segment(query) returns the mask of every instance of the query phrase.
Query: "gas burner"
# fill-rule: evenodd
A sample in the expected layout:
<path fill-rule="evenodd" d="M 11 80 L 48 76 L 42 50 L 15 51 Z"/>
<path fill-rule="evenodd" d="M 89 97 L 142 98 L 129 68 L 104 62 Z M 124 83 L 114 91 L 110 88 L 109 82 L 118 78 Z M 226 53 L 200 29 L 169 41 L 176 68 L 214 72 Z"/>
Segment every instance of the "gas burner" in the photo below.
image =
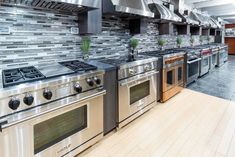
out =
<path fill-rule="evenodd" d="M 2 71 L 3 83 L 3 87 L 6 87 L 16 85 L 22 83 L 33 81 L 45 78 L 46 77 L 33 66 L 29 66 L 31 67 L 26 67 L 14 69 L 10 69 L 4 70 Z"/>
<path fill-rule="evenodd" d="M 95 70 L 97 69 L 97 67 L 86 63 L 84 62 L 82 62 L 78 60 L 72 60 L 70 61 L 60 62 L 60 64 L 76 72 L 86 71 Z"/>
<path fill-rule="evenodd" d="M 135 56 L 135 60 L 131 61 L 128 60 L 128 56 L 121 56 L 105 59 L 100 61 L 100 62 L 113 65 L 116 66 L 118 66 L 134 62 L 151 58 L 152 57 L 141 55 L 137 55 L 139 56 Z"/>

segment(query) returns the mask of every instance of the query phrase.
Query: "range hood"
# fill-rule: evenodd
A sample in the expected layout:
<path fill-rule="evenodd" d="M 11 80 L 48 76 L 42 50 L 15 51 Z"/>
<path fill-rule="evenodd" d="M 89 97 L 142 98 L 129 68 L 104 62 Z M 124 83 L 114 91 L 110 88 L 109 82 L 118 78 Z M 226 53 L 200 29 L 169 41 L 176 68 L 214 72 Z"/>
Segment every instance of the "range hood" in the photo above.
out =
<path fill-rule="evenodd" d="M 100 8 L 101 4 L 101 0 L 10 0 L 12 1 L 6 0 L 0 0 L 0 3 L 11 4 L 18 6 L 27 6 L 37 8 L 42 8 L 52 10 L 64 11 L 69 12 L 81 12 L 86 10 L 90 10 Z"/>
<path fill-rule="evenodd" d="M 161 21 L 167 21 L 178 22 L 182 22 L 182 19 L 171 10 L 162 4 L 162 2 L 158 0 L 148 0 L 148 5 L 151 11 L 154 12 L 155 16 L 155 18 Z"/>
<path fill-rule="evenodd" d="M 204 27 L 210 27 L 210 24 L 208 18 L 206 16 L 199 13 L 197 13 L 193 11 L 191 12 L 193 17 L 198 20 L 196 21 L 199 21 L 200 25 Z"/>
<path fill-rule="evenodd" d="M 184 10 L 184 14 L 180 14 L 178 11 L 178 15 L 182 18 L 182 22 L 192 25 L 199 25 L 200 24 L 198 20 L 197 22 L 197 19 L 194 19 L 194 17 L 191 12 L 190 12 L 186 10 L 185 12 Z"/>
<path fill-rule="evenodd" d="M 136 16 L 134 15 L 140 16 L 149 17 L 153 18 L 154 17 L 154 13 L 151 12 L 147 5 L 146 0 L 103 0 L 103 7 L 102 7 L 104 15 L 105 14 L 116 14 L 120 15 L 124 14 L 131 15 Z"/>

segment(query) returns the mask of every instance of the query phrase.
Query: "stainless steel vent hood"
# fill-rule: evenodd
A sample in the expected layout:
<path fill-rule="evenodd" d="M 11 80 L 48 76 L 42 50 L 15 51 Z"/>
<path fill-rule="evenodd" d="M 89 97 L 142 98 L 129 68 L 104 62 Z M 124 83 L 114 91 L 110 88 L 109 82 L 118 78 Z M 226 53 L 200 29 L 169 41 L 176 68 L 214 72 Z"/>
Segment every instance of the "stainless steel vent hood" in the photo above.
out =
<path fill-rule="evenodd" d="M 104 15 L 105 14 L 121 14 L 136 15 L 140 16 L 149 17 L 153 18 L 154 17 L 154 13 L 152 13 L 149 9 L 147 5 L 146 0 L 103 0 L 103 7 L 102 7 Z"/>
<path fill-rule="evenodd" d="M 191 12 L 193 17 L 198 20 L 196 21 L 199 21 L 200 25 L 204 27 L 210 27 L 210 25 L 209 21 L 207 17 L 199 13 L 197 13 L 193 11 Z"/>
<path fill-rule="evenodd" d="M 182 20 L 179 16 L 174 13 L 175 12 L 169 9 L 165 6 L 163 5 L 161 1 L 157 0 L 148 0 L 148 5 L 151 11 L 154 12 L 155 16 L 155 18 L 160 19 L 158 20 L 168 21 L 177 22 L 181 22 Z"/>
<path fill-rule="evenodd" d="M 0 0 L 0 3 L 11 4 L 18 6 L 28 6 L 36 8 L 42 8 L 52 10 L 64 11 L 71 12 L 81 12 L 85 10 L 88 10 L 100 8 L 101 0 L 9 0 Z"/>

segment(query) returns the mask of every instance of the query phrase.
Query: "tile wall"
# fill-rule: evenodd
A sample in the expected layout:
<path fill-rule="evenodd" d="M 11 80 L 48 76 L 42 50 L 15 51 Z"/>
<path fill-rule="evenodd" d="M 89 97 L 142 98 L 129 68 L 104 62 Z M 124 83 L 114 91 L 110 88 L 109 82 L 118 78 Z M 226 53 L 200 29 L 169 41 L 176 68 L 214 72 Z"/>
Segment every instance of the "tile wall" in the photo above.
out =
<path fill-rule="evenodd" d="M 77 30 L 79 24 L 77 16 L 72 14 L 63 14 L 56 12 L 27 8 L 17 8 L 2 4 L 0 7 L 0 69 L 11 68 L 22 66 L 51 64 L 51 63 L 65 60 L 81 58 L 82 54 L 80 48 L 81 36 L 78 35 Z M 128 27 L 128 21 L 117 17 L 104 16 L 102 23 L 102 32 L 99 34 L 90 36 L 91 40 L 91 56 L 98 56 L 118 54 L 127 54 L 129 50 L 129 41 L 132 36 L 130 35 Z M 148 21 L 147 33 L 133 36 L 139 40 L 138 52 L 159 50 L 159 48 L 157 43 L 159 38 L 164 38 L 167 42 L 164 48 L 172 48 L 176 47 L 176 36 L 167 35 L 159 36 L 158 25 L 150 20 Z M 183 46 L 190 46 L 189 41 L 190 37 L 186 35 L 182 36 L 183 42 Z M 195 45 L 199 45 L 199 36 L 195 36 Z"/>

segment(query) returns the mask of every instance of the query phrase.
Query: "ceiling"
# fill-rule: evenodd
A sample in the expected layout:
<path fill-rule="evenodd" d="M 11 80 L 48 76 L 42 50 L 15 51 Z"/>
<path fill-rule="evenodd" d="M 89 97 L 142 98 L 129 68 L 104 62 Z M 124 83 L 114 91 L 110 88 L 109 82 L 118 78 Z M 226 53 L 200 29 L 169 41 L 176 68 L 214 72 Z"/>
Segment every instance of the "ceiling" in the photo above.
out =
<path fill-rule="evenodd" d="M 185 0 L 185 2 L 186 4 L 198 9 L 202 11 L 207 11 L 208 13 L 208 14 L 219 17 L 231 23 L 235 23 L 235 0 Z"/>

